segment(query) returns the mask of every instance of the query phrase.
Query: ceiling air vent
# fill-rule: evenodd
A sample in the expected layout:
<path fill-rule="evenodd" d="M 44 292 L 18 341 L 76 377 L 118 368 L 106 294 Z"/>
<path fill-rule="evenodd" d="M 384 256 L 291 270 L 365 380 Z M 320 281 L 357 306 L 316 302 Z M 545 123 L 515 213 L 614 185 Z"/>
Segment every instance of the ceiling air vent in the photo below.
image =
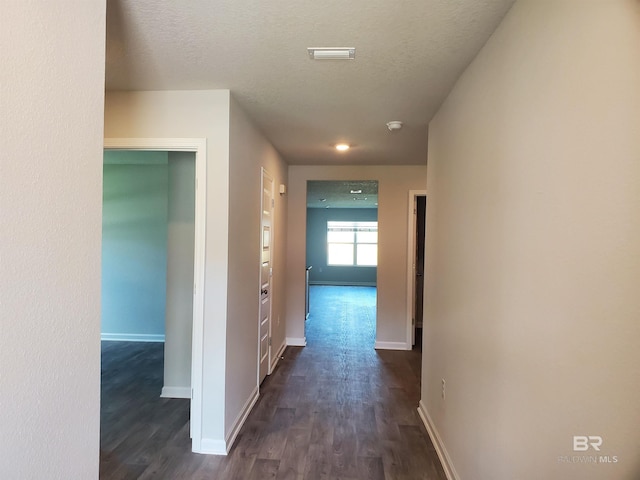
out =
<path fill-rule="evenodd" d="M 351 47 L 311 47 L 307 49 L 310 58 L 314 60 L 350 60 L 355 58 L 355 48 Z"/>

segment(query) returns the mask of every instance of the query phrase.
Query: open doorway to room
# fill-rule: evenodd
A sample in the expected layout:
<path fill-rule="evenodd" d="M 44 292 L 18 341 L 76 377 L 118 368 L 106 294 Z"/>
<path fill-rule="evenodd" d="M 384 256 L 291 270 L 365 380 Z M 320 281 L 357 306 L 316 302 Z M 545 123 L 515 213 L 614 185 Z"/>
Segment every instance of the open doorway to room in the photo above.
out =
<path fill-rule="evenodd" d="M 422 190 L 410 190 L 409 195 L 409 218 L 408 223 L 409 227 L 408 238 L 407 295 L 407 310 L 408 314 L 407 323 L 407 342 L 413 349 L 422 350 L 423 313 L 424 299 L 424 280 L 426 224 L 426 192 Z"/>
<path fill-rule="evenodd" d="M 378 229 L 378 181 L 307 181 L 307 194 L 306 259 L 307 265 L 307 322 L 347 322 L 351 327 L 345 331 L 352 332 L 349 342 L 357 339 L 373 349 L 375 343 L 377 291 Z M 307 342 L 313 342 L 313 329 L 308 328 Z"/>
<path fill-rule="evenodd" d="M 143 458 L 131 458 L 131 453 L 137 451 L 144 457 L 156 443 L 152 439 L 159 434 L 174 438 L 182 436 L 188 441 L 191 431 L 190 412 L 191 406 L 192 334 L 194 303 L 195 212 L 196 204 L 195 181 L 196 164 L 194 151 L 108 150 L 104 152 L 103 186 L 102 290 L 101 474 L 107 475 L 116 471 L 128 474 L 145 463 Z"/>

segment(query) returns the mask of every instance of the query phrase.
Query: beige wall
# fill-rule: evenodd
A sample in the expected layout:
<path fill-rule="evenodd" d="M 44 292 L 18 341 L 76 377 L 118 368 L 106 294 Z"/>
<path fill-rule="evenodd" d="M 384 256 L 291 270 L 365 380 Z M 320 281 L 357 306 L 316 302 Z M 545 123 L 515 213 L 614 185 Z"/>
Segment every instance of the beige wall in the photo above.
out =
<path fill-rule="evenodd" d="M 299 343 L 304 340 L 305 298 L 306 200 L 306 186 L 308 180 L 379 180 L 379 208 L 378 212 L 379 232 L 377 322 L 376 343 L 383 348 L 406 348 L 407 322 L 407 250 L 409 190 L 424 190 L 426 185 L 426 167 L 420 166 L 289 166 L 289 210 L 287 256 L 287 329 L 286 333 L 289 343 Z"/>
<path fill-rule="evenodd" d="M 102 148 L 105 48 L 105 0 L 89 0 L 81 2 L 3 2 L 0 25 L 0 91 L 0 407 L 0 479 L 37 479 L 46 478 L 85 479 L 98 478 L 100 378 L 100 274 L 102 182 Z"/>
<path fill-rule="evenodd" d="M 242 408 L 256 391 L 258 375 L 258 348 L 260 245 L 261 196 L 261 166 L 274 178 L 277 192 L 278 184 L 287 183 L 287 172 L 286 165 L 279 155 L 232 98 L 230 111 L 229 234 L 229 246 L 227 352 L 227 376 L 225 434 L 228 438 L 242 413 Z M 274 219 L 274 240 L 272 302 L 272 349 L 274 356 L 284 342 L 284 284 L 286 241 L 286 197 L 280 197 L 276 192 Z"/>
<path fill-rule="evenodd" d="M 589 1 L 519 1 L 460 79 L 429 127 L 426 302 L 421 407 L 426 408 L 461 480 L 609 479 L 630 480 L 640 477 L 640 304 L 638 298 L 640 264 L 640 5 L 635 0 Z M 600 452 L 573 452 L 573 435 L 600 435 L 604 441 Z M 557 457 L 586 455 L 618 456 L 617 464 L 560 464 Z M 446 400 L 441 399 L 441 379 L 446 379 Z"/>
<path fill-rule="evenodd" d="M 207 196 L 206 212 L 204 336 L 203 363 L 203 391 L 202 432 L 204 448 L 222 448 L 224 436 L 224 399 L 225 383 L 227 296 L 229 202 L 229 111 L 230 94 L 228 90 L 206 91 L 167 91 L 107 92 L 105 104 L 105 138 L 205 138 L 207 142 L 207 176 L 206 180 Z"/>

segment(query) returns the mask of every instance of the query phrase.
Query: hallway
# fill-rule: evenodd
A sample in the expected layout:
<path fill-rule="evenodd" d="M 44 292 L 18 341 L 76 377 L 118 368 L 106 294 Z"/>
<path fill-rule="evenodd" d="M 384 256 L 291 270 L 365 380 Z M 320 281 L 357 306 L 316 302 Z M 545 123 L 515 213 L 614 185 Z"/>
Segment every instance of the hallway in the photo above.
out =
<path fill-rule="evenodd" d="M 117 418 L 112 405 L 120 405 L 129 420 L 118 427 L 102 424 L 101 478 L 260 479 L 423 479 L 444 480 L 445 476 L 436 454 L 416 411 L 420 390 L 420 352 L 378 351 L 373 350 L 375 334 L 375 287 L 355 287 L 313 286 L 311 290 L 311 314 L 307 322 L 307 347 L 288 347 L 275 371 L 262 385 L 260 397 L 227 457 L 191 454 L 185 415 L 188 411 L 188 401 L 136 395 L 145 402 L 137 405 L 135 400 L 113 402 L 119 388 L 133 391 L 118 379 L 128 370 L 111 362 L 104 362 L 112 371 L 103 372 L 103 410 L 111 405 L 108 418 Z M 146 388 L 156 379 L 153 388 L 160 393 L 163 363 L 159 362 L 160 374 L 145 373 L 146 381 L 135 388 Z M 168 425 L 160 424 L 160 419 L 156 409 L 165 413 Z M 143 410 L 138 416 L 143 422 L 136 423 L 130 411 Z M 142 348 L 157 349 L 157 345 L 148 344 Z"/>

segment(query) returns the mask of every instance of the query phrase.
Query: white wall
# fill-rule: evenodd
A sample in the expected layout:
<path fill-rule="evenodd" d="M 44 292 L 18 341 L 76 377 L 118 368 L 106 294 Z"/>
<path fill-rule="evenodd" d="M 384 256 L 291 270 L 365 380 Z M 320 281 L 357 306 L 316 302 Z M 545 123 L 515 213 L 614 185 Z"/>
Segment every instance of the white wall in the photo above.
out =
<path fill-rule="evenodd" d="M 207 189 L 205 263 L 205 314 L 204 327 L 202 436 L 206 445 L 219 446 L 224 438 L 224 408 L 226 345 L 227 291 L 229 203 L 229 109 L 230 93 L 226 90 L 208 91 L 171 91 L 107 92 L 105 104 L 105 138 L 205 138 L 207 142 Z"/>
<path fill-rule="evenodd" d="M 230 165 L 229 188 L 230 193 L 229 228 L 229 283 L 227 341 L 226 435 L 230 436 L 244 405 L 256 391 L 258 375 L 258 348 L 260 245 L 261 197 L 261 166 L 274 178 L 277 193 L 279 183 L 287 184 L 287 166 L 275 150 L 232 98 L 230 113 Z M 287 198 L 276 193 L 273 230 L 272 339 L 272 349 L 274 356 L 284 344 L 284 316 L 287 207 Z"/>
<path fill-rule="evenodd" d="M 529 479 L 632 480 L 640 477 L 640 304 L 638 298 L 640 260 L 640 5 L 634 0 L 596 1 L 519 1 L 460 79 L 429 127 L 426 304 L 421 405 L 428 411 L 461 480 Z M 573 435 L 600 435 L 603 439 L 602 451 L 573 452 Z M 618 456 L 615 464 L 560 463 L 557 457 L 586 455 Z M 441 399 L 441 381 L 446 378 L 446 400 Z"/>
<path fill-rule="evenodd" d="M 308 180 L 377 180 L 379 184 L 378 222 L 379 226 L 377 282 L 378 293 L 377 306 L 376 346 L 384 348 L 406 348 L 407 316 L 407 293 L 408 191 L 424 189 L 426 185 L 426 166 L 289 166 L 289 210 L 287 238 L 287 322 L 286 336 L 291 343 L 302 343 L 305 337 L 305 292 L 306 206 L 306 188 Z"/>
<path fill-rule="evenodd" d="M 102 338 L 106 340 L 163 341 L 165 336 L 165 313 L 167 282 L 168 152 L 105 151 L 103 173 L 102 246 L 102 303 L 101 326 Z"/>
<path fill-rule="evenodd" d="M 50 478 L 83 479 L 98 478 L 100 375 L 100 258 L 102 183 L 102 133 L 105 50 L 105 0 L 90 0 L 79 2 L 3 2 L 0 35 L 1 108 L 0 123 L 0 332 L 0 479 Z"/>
<path fill-rule="evenodd" d="M 174 396 L 190 398 L 193 312 L 194 250 L 195 230 L 195 154 L 191 152 L 168 152 L 168 209 L 167 254 L 166 307 L 166 334 L 164 354 L 164 379 L 163 396 Z"/>

